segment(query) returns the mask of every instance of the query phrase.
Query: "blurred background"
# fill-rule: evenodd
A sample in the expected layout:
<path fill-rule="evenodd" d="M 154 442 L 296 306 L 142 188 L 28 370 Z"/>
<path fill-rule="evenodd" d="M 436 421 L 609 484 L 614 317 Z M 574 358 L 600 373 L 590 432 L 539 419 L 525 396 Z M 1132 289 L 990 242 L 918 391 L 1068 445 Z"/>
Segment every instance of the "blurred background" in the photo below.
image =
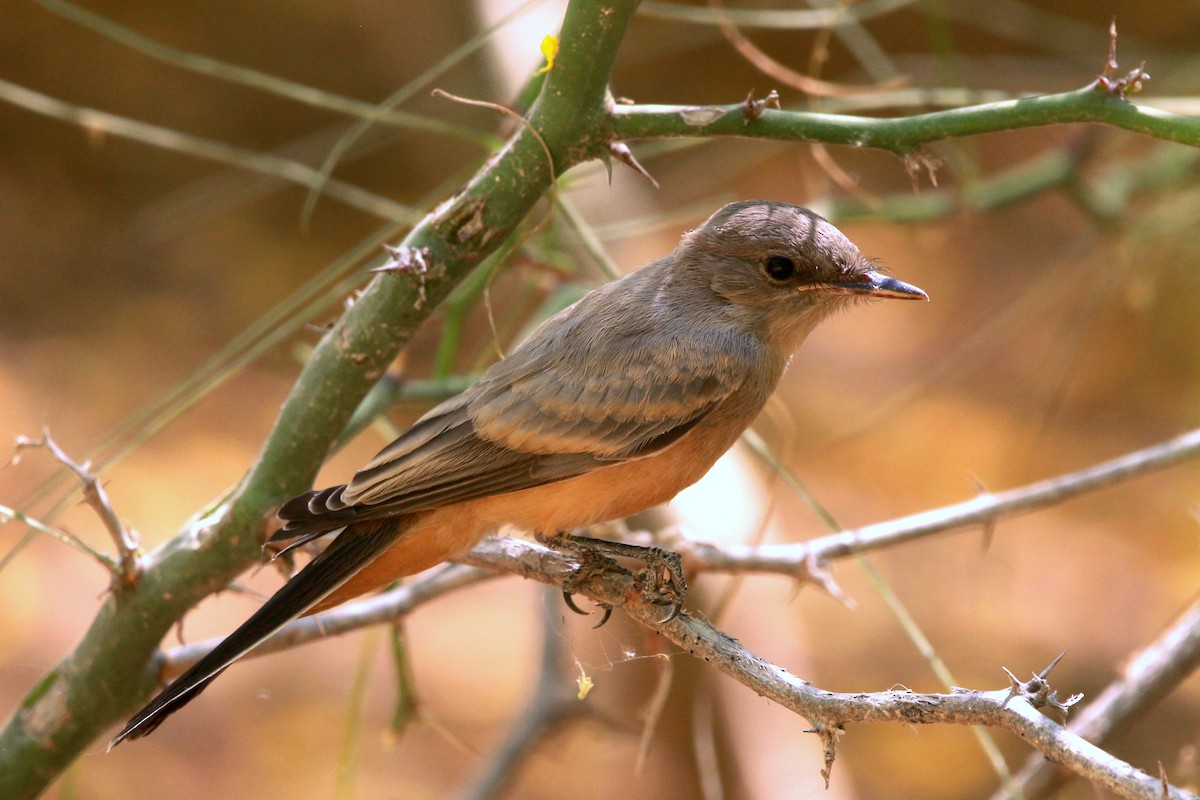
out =
<path fill-rule="evenodd" d="M 580 220 L 559 209 L 482 283 L 424 325 L 396 371 L 411 379 L 471 375 L 551 307 L 604 279 L 579 229 L 592 233 L 621 272 L 660 255 L 725 201 L 758 196 L 810 205 L 831 217 L 865 252 L 929 293 L 932 303 L 860 306 L 826 324 L 806 342 L 757 429 L 843 527 L 881 521 L 1076 469 L 1187 431 L 1200 416 L 1200 160 L 1193 150 L 1114 130 L 1068 125 L 988 135 L 927 148 L 943 165 L 915 191 L 903 162 L 887 154 L 745 140 L 633 144 L 660 190 L 625 169 L 587 165 L 566 176 L 562 194 Z M 344 115 L 187 70 L 112 40 L 57 0 L 14 0 L 0 17 L 0 434 L 37 436 L 45 425 L 70 455 L 107 460 L 101 475 L 117 512 L 153 549 L 245 472 L 319 329 L 299 325 L 238 368 L 198 369 L 263 339 L 247 331 L 309 281 L 328 286 L 337 261 L 389 221 L 325 195 L 305 214 L 306 189 L 258 172 L 126 139 L 94 121 L 75 125 L 13 105 L 14 84 L 72 104 L 319 168 L 355 122 Z M 397 681 L 385 631 L 363 632 L 238 665 L 154 736 L 107 753 L 98 740 L 48 793 L 51 798 L 467 797 L 535 687 L 545 618 L 569 689 L 581 670 L 596 682 L 585 711 L 560 726 L 516 767 L 507 797 L 700 797 L 716 772 L 725 797 L 986 798 L 998 783 L 972 732 L 962 727 L 853 726 L 843 739 L 830 793 L 822 787 L 820 745 L 804 721 L 673 650 L 620 616 L 598 632 L 534 585 L 506 577 L 425 606 L 405 624 L 421 718 L 398 735 L 390 730 Z M 1185 112 L 1200 88 L 1200 5 L 973 0 L 899 3 L 838 30 L 763 27 L 741 16 L 742 32 L 779 63 L 869 93 L 816 99 L 756 70 L 713 25 L 683 21 L 651 3 L 633 23 L 619 57 L 612 91 L 641 103 L 731 103 L 776 89 L 785 108 L 893 115 L 996 96 L 1064 91 L 1092 82 L 1106 60 L 1110 17 L 1118 17 L 1121 74 L 1144 60 L 1153 76 L 1139 102 Z M 964 687 L 1001 688 L 1004 665 L 1023 678 L 1068 650 L 1052 679 L 1062 692 L 1094 695 L 1197 594 L 1197 465 L 1189 463 L 1055 508 L 999 522 L 988 543 L 977 529 L 931 538 L 870 557 Z M 456 2 L 88 2 L 85 9 L 163 45 L 371 103 L 407 88 L 401 109 L 448 130 L 373 126 L 335 162 L 334 177 L 420 212 L 447 195 L 488 156 L 487 137 L 505 130 L 497 114 L 429 96 L 432 88 L 506 104 L 542 62 L 537 45 L 561 23 L 560 2 Z M 757 653 L 828 690 L 942 689 L 863 570 L 850 560 L 832 570 L 854 607 L 783 578 L 751 577 L 736 586 L 719 624 Z M 0 712 L 4 717 L 81 636 L 101 602 L 108 576 L 87 557 L 12 523 L 0 529 Z M 749 453 L 737 452 L 668 509 L 693 537 L 724 542 L 803 540 L 827 531 L 802 500 Z M 1200 684 L 1194 676 L 1112 746 L 1118 756 L 1196 789 Z M 50 517 L 74 483 L 42 489 L 63 470 L 43 453 L 30 451 L 0 471 L 0 503 Z M 188 642 L 230 631 L 281 579 L 268 568 L 198 608 L 178 634 Z M 318 481 L 343 481 L 387 440 L 374 428 L 332 458 Z M 94 513 L 71 502 L 54 521 L 101 549 L 111 547 Z M 643 714 L 665 669 L 672 689 L 639 772 Z M 349 292 L 328 290 L 296 323 L 328 324 Z M 729 579 L 701 576 L 689 600 L 711 614 Z M 1030 753 L 1019 740 L 995 734 L 1014 767 Z M 178 414 L 151 416 L 191 376 Z M 401 404 L 389 416 L 402 428 L 430 402 Z M 1076 781 L 1063 796 L 1093 798 L 1098 790 Z"/>

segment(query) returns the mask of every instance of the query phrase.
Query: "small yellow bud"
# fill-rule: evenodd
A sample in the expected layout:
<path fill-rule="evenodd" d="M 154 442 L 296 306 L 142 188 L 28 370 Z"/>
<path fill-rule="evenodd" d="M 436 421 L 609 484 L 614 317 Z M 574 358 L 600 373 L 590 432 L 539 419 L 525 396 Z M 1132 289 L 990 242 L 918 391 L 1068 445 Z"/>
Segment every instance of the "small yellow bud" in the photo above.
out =
<path fill-rule="evenodd" d="M 546 65 L 536 73 L 540 75 L 549 71 L 553 68 L 555 59 L 558 51 L 559 42 L 556 36 L 550 35 L 546 35 L 541 42 L 540 49 L 546 60 Z"/>

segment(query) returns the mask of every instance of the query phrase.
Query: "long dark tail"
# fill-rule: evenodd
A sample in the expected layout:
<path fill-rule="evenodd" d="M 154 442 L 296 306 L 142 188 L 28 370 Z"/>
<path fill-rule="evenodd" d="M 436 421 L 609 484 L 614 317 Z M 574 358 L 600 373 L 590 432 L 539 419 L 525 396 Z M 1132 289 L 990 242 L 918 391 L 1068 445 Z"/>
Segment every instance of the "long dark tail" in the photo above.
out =
<path fill-rule="evenodd" d="M 123 730 L 110 741 L 109 749 L 127 739 L 136 739 L 151 733 L 171 714 L 188 703 L 233 662 L 251 650 L 289 621 L 301 615 L 339 587 L 395 541 L 411 525 L 411 516 L 399 516 L 394 518 L 351 527 L 341 532 L 329 547 L 293 577 L 245 622 L 133 716 Z"/>

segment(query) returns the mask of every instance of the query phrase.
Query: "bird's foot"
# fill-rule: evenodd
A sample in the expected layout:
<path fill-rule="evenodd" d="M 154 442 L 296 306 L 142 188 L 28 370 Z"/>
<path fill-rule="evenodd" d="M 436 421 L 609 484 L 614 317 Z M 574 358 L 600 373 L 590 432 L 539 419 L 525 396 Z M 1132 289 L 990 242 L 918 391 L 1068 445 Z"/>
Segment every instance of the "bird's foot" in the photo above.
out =
<path fill-rule="evenodd" d="M 569 545 L 562 548 L 578 559 L 579 565 L 574 572 L 563 581 L 562 590 L 564 601 L 568 608 L 577 614 L 586 615 L 591 613 L 580 608 L 573 598 L 580 585 L 594 576 L 615 569 L 621 569 L 616 561 L 596 550 L 585 547 L 575 547 L 574 536 L 562 543 Z M 613 605 L 602 602 L 596 602 L 596 607 L 602 610 L 602 618 L 593 627 L 598 628 L 604 625 L 611 617 Z M 562 537 L 555 537 L 557 543 L 562 541 Z"/>
<path fill-rule="evenodd" d="M 651 602 L 668 607 L 668 613 L 659 621 L 664 623 L 675 619 L 682 610 L 687 585 L 683 575 L 681 559 L 678 553 L 658 547 L 637 545 L 563 533 L 552 536 L 539 538 L 544 544 L 574 556 L 579 560 L 580 564 L 576 571 L 563 582 L 564 600 L 571 610 L 581 614 L 587 614 L 575 604 L 572 596 L 579 585 L 598 573 L 612 569 L 616 564 L 613 557 L 630 558 L 641 561 L 647 566 L 637 574 L 638 583 L 644 594 Z M 611 616 L 612 606 L 605 603 L 598 603 L 605 613 L 596 627 L 602 626 Z"/>

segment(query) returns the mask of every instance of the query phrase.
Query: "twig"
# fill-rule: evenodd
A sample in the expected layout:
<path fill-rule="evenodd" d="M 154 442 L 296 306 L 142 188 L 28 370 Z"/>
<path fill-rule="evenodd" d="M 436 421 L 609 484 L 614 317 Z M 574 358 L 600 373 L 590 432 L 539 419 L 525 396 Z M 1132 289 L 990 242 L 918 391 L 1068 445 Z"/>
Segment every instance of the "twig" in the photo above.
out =
<path fill-rule="evenodd" d="M 91 471 L 89 463 L 77 464 L 54 441 L 48 429 L 44 429 L 40 439 L 17 437 L 15 458 L 24 449 L 45 449 L 60 463 L 76 474 L 82 485 L 84 501 L 94 510 L 113 540 L 118 556 L 116 565 L 106 558 L 101 560 L 113 573 L 114 585 L 128 587 L 136 585 L 140 571 L 139 558 L 140 546 L 136 533 L 124 525 L 117 516 L 102 486 Z M 76 537 L 70 536 L 75 542 L 82 544 Z"/>
<path fill-rule="evenodd" d="M 846 7 L 811 9 L 762 9 L 734 8 L 724 9 L 723 14 L 740 27 L 754 28 L 800 30 L 833 27 L 854 21 L 862 21 L 893 12 L 914 3 L 916 0 L 865 0 Z M 647 0 L 639 7 L 639 15 L 695 24 L 719 25 L 721 17 L 716 11 L 708 7 L 687 5 L 683 3 Z"/>
<path fill-rule="evenodd" d="M 1103 746 L 1115 735 L 1126 728 L 1174 689 L 1200 666 L 1200 599 L 1192 603 L 1167 630 L 1152 643 L 1129 660 L 1120 679 L 1113 682 L 1085 706 L 1068 727 L 1075 734 L 1099 746 Z M 1024 800 L 1039 800 L 1050 796 L 1062 786 L 1068 776 L 1054 764 L 1033 756 L 1014 777 L 1014 784 Z M 1015 795 L 1006 788 L 995 793 L 991 800 L 1008 800 Z"/>
<path fill-rule="evenodd" d="M 945 723 L 1003 728 L 1021 737 L 1048 758 L 1122 796 L 1142 800 L 1194 800 L 1197 796 L 1168 785 L 1112 756 L 1041 714 L 1032 703 L 1046 702 L 1053 696 L 1043 681 L 1031 692 L 1025 690 L 1034 683 L 1019 685 L 1015 693 L 1009 689 L 989 691 L 958 690 L 948 694 L 920 694 L 907 691 L 840 693 L 824 691 L 753 654 L 731 637 L 685 612 L 671 622 L 661 623 L 662 608 L 643 596 L 633 575 L 619 569 L 592 576 L 578 583 L 581 591 L 599 601 L 622 607 L 630 616 L 657 631 L 685 651 L 715 667 L 757 693 L 808 719 L 827 742 L 827 752 L 834 753 L 836 740 L 848 722 L 903 722 L 909 724 Z M 564 555 L 524 541 L 493 539 L 476 548 L 464 560 L 476 565 L 509 571 L 540 581 L 558 583 L 574 569 Z"/>
<path fill-rule="evenodd" d="M 182 69 L 264 91 L 304 104 L 383 124 L 458 138 L 491 149 L 499 145 L 494 137 L 462 126 L 380 106 L 302 84 L 256 70 L 176 48 L 121 25 L 106 17 L 62 0 L 34 0 L 43 8 L 141 54 Z"/>
<path fill-rule="evenodd" d="M 1156 445 L 1080 470 L 998 493 L 982 493 L 968 501 L 852 530 L 847 530 L 792 544 L 766 545 L 756 548 L 729 545 L 720 547 L 704 543 L 680 543 L 692 568 L 711 571 L 760 572 L 803 575 L 810 564 L 820 565 L 839 558 L 880 549 L 952 529 L 991 522 L 1002 516 L 1032 511 L 1200 456 L 1200 428 Z"/>
<path fill-rule="evenodd" d="M 814 141 L 864 148 L 878 148 L 902 155 L 924 144 L 986 133 L 1041 126 L 1056 123 L 1100 123 L 1166 140 L 1200 147 L 1200 119 L 1136 104 L 1093 84 L 1078 90 L 899 117 L 884 118 L 768 110 L 752 124 L 744 126 L 740 103 L 704 106 L 648 105 L 615 105 L 611 110 L 610 136 L 615 140 L 678 137 L 746 137 L 788 141 Z"/>
<path fill-rule="evenodd" d="M 405 206 L 343 181 L 323 178 L 317 170 L 298 162 L 272 155 L 247 150 L 216 141 L 63 101 L 4 80 L 0 80 L 0 100 L 49 117 L 77 125 L 95 134 L 108 134 L 196 157 L 255 172 L 308 187 L 320 186 L 324 193 L 348 205 L 383 218 L 412 223 L 420 218 L 420 214 Z"/>
<path fill-rule="evenodd" d="M 1144 60 L 1139 66 L 1122 77 L 1117 78 L 1117 71 L 1119 67 L 1116 55 L 1117 47 L 1117 29 L 1115 16 L 1110 23 L 1109 32 L 1110 41 L 1108 55 L 1101 72 L 1091 87 L 1106 91 L 1115 96 L 1125 98 L 1130 94 L 1140 92 L 1143 87 L 1143 81 L 1150 80 L 1150 75 L 1144 71 L 1145 64 Z"/>
<path fill-rule="evenodd" d="M 112 575 L 114 580 L 119 574 L 120 568 L 116 561 L 106 554 L 93 548 L 73 534 L 68 531 L 60 530 L 22 512 L 7 506 L 0 505 L 0 517 L 23 523 L 34 531 L 47 535 L 91 557 L 97 561 Z"/>
<path fill-rule="evenodd" d="M 381 109 L 393 109 L 414 96 L 416 92 L 461 62 L 468 56 L 491 40 L 494 33 L 522 14 L 540 0 L 529 0 L 512 9 L 487 30 L 482 30 L 379 103 L 377 107 Z M 334 171 L 354 145 L 372 127 L 372 120 L 364 118 L 352 126 L 332 147 L 321 165 L 318 182 L 310 191 L 302 211 L 302 217 L 307 220 L 313 212 L 319 193 Z"/>

